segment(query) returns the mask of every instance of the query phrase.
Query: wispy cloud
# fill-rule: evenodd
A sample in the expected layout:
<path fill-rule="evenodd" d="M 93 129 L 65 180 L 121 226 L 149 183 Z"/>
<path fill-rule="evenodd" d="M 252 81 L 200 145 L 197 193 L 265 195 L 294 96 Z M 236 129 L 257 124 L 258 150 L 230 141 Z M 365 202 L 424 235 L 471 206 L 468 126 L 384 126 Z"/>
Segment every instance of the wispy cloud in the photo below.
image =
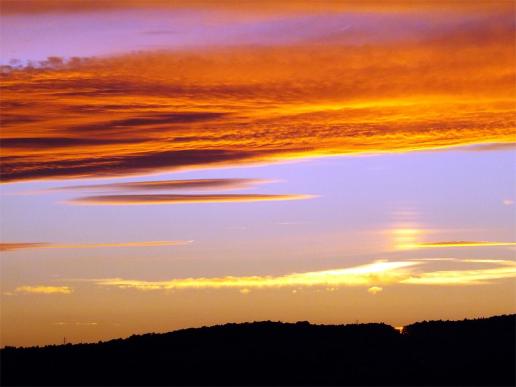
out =
<path fill-rule="evenodd" d="M 511 142 L 513 143 L 502 143 L 482 144 L 465 147 L 464 150 L 473 151 L 512 151 L 516 150 L 516 142 Z"/>
<path fill-rule="evenodd" d="M 509 279 L 516 278 L 516 262 L 503 260 L 464 260 L 464 262 L 471 263 L 477 263 L 493 264 L 497 266 L 493 268 L 457 270 L 435 271 L 416 274 L 400 282 L 405 284 L 422 285 L 479 285 L 491 283 L 496 280 Z"/>
<path fill-rule="evenodd" d="M 109 195 L 89 196 L 70 200 L 69 203 L 83 205 L 152 205 L 175 204 L 202 203 L 246 202 L 281 201 L 302 200 L 314 198 L 314 195 L 288 194 L 226 194 L 212 195 L 192 194 L 184 195 L 166 194 L 160 195 L 156 194 L 154 195 Z"/>
<path fill-rule="evenodd" d="M 20 286 L 15 289 L 15 293 L 30 294 L 41 294 L 46 295 L 61 294 L 65 294 L 67 295 L 72 293 L 73 289 L 67 286 L 55 286 L 39 285 L 35 286 L 29 285 L 24 286 Z"/>
<path fill-rule="evenodd" d="M 508 241 L 483 241 L 465 240 L 431 241 L 424 241 L 424 236 L 439 231 L 434 229 L 429 229 L 416 226 L 410 227 L 403 227 L 388 229 L 387 231 L 391 236 L 393 248 L 401 250 L 406 250 L 432 248 L 443 248 L 466 247 L 487 247 L 510 246 L 516 246 L 516 242 Z M 452 231 L 458 231 L 457 229 Z"/>
<path fill-rule="evenodd" d="M 468 268 L 461 270 L 431 270 L 427 267 L 440 261 L 430 260 L 386 261 L 382 260 L 359 266 L 329 270 L 281 275 L 277 276 L 233 276 L 205 278 L 206 277 L 176 279 L 161 281 L 149 281 L 115 278 L 93 280 L 97 285 L 129 289 L 133 289 L 146 291 L 157 290 L 192 289 L 220 289 L 227 288 L 246 289 L 245 292 L 255 288 L 314 287 L 336 288 L 346 286 L 366 286 L 370 294 L 377 294 L 383 290 L 383 286 L 396 284 L 419 285 L 478 285 L 490 283 L 496 280 L 516 278 L 516 262 L 504 260 L 472 260 L 450 259 L 462 265 L 480 264 L 492 266 L 487 268 Z"/>
<path fill-rule="evenodd" d="M 23 249 L 36 248 L 41 248 L 48 247 L 49 243 L 33 242 L 23 242 L 19 243 L 0 243 L 0 251 L 6 251 Z"/>
<path fill-rule="evenodd" d="M 165 190 L 227 190 L 246 189 L 251 188 L 259 184 L 263 184 L 273 182 L 273 180 L 261 179 L 237 178 L 216 178 L 214 179 L 194 179 L 172 180 L 141 181 L 117 183 L 88 185 L 77 185 L 54 188 L 51 190 L 123 190 L 142 191 Z"/>
<path fill-rule="evenodd" d="M 440 242 L 429 242 L 415 243 L 409 246 L 416 248 L 436 248 L 459 247 L 485 247 L 508 246 L 516 246 L 516 242 L 507 242 L 485 241 L 442 241 Z"/>
<path fill-rule="evenodd" d="M 86 321 L 87 322 L 77 321 L 56 321 L 58 322 L 54 322 L 53 325 L 64 326 L 70 325 L 81 326 L 95 326 L 100 325 L 96 322 L 92 322 Z"/>
<path fill-rule="evenodd" d="M 5 251 L 25 249 L 73 249 L 96 248 L 123 247 L 147 247 L 170 246 L 175 246 L 186 245 L 192 243 L 192 240 L 177 240 L 173 241 L 148 241 L 126 242 L 100 243 L 70 243 L 66 244 L 52 243 L 0 243 L 0 251 Z"/>

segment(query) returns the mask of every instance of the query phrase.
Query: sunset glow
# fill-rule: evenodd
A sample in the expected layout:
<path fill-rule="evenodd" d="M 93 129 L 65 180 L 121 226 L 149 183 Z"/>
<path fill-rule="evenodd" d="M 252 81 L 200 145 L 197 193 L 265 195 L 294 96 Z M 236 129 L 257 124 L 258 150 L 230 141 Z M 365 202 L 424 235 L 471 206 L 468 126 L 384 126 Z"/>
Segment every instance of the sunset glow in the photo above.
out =
<path fill-rule="evenodd" d="M 337 323 L 380 321 L 399 327 L 424 319 L 458 319 L 516 312 L 515 284 L 516 202 L 516 60 L 514 3 L 505 1 L 197 1 L 123 0 L 108 1 L 0 0 L 0 88 L 1 110 L 0 151 L 0 212 L 1 346 L 55 344 L 65 336 L 74 343 L 220 323 L 262 320 Z"/>

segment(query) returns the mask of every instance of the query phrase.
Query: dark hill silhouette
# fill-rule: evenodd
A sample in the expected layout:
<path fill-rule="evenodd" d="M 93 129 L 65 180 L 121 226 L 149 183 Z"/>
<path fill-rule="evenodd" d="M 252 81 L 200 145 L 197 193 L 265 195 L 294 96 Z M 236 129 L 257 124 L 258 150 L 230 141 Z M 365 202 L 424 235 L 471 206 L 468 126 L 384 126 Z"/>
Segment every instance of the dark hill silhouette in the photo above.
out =
<path fill-rule="evenodd" d="M 92 344 L 65 345 L 25 348 L 4 348 L 1 352 L 1 385 L 286 385 L 476 385 L 480 386 L 515 385 L 516 315 L 504 315 L 485 319 L 420 322 L 407 326 L 402 333 L 385 324 L 314 325 L 302 321 L 294 324 L 269 321 L 187 329 L 163 334 L 147 334 Z"/>

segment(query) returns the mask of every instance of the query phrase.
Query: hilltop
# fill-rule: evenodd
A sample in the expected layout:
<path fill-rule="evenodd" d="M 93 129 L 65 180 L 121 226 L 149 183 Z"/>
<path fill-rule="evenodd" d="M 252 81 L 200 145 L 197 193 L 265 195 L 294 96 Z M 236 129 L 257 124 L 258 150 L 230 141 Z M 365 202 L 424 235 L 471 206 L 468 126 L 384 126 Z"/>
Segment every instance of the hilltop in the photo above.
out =
<path fill-rule="evenodd" d="M 315 325 L 306 322 L 286 323 L 268 321 L 186 329 L 160 334 L 135 335 L 128 338 L 90 344 L 61 345 L 25 348 L 6 348 L 1 351 L 1 385 L 301 385 L 515 385 L 516 314 L 479 319 L 456 321 L 425 321 L 406 326 L 402 334 L 387 324 Z"/>

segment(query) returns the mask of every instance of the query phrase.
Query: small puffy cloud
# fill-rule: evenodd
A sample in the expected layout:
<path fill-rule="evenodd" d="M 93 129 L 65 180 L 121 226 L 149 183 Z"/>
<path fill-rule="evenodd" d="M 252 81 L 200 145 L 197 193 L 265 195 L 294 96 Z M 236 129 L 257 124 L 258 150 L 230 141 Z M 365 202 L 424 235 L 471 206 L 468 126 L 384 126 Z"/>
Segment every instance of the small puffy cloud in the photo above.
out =
<path fill-rule="evenodd" d="M 368 288 L 368 293 L 375 295 L 383 291 L 383 288 L 381 287 L 375 286 Z"/>
<path fill-rule="evenodd" d="M 503 204 L 507 206 L 510 206 L 514 204 L 514 200 L 510 199 L 506 199 L 502 201 Z"/>

